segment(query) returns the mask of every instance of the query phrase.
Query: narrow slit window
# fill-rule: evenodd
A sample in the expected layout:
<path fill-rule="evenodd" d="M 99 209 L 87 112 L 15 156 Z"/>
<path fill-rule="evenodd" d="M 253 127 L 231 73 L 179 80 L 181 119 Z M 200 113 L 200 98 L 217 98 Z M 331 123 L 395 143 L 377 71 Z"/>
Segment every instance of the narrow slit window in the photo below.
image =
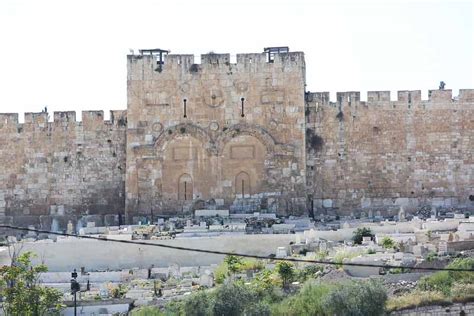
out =
<path fill-rule="evenodd" d="M 187 99 L 183 99 L 183 111 L 184 109 L 183 116 L 185 118 L 187 118 Z"/>
<path fill-rule="evenodd" d="M 245 116 L 244 111 L 244 106 L 245 98 L 242 97 L 241 100 L 241 117 L 244 117 Z"/>

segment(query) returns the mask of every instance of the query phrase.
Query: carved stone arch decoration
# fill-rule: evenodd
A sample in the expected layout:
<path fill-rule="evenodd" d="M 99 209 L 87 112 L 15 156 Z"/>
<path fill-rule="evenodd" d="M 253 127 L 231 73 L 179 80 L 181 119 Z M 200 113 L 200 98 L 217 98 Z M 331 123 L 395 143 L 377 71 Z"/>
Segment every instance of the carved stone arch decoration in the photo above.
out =
<path fill-rule="evenodd" d="M 206 150 L 210 154 L 215 154 L 216 152 L 214 141 L 206 130 L 196 125 L 187 123 L 183 123 L 168 128 L 163 131 L 157 138 L 154 145 L 157 150 L 162 155 L 166 148 L 166 145 L 171 141 L 180 136 L 187 135 L 195 138 L 201 142 Z"/>
<path fill-rule="evenodd" d="M 247 135 L 252 136 L 256 138 L 265 145 L 268 153 L 273 153 L 278 145 L 274 138 L 270 133 L 260 126 L 256 125 L 241 124 L 237 124 L 230 127 L 226 130 L 221 133 L 216 139 L 216 145 L 219 155 L 221 155 L 224 149 L 226 144 L 231 139 L 238 136 Z"/>

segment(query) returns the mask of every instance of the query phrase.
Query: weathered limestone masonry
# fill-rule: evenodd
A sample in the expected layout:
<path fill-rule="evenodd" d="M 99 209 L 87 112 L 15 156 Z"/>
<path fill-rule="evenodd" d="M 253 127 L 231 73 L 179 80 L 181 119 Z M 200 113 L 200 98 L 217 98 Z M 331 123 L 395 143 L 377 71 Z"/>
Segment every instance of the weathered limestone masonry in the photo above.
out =
<path fill-rule="evenodd" d="M 206 204 L 215 204 L 220 207 L 227 207 L 236 212 L 258 211 L 262 207 L 284 214 L 288 212 L 299 213 L 306 212 L 305 182 L 306 171 L 305 148 L 305 106 L 304 95 L 305 65 L 303 52 L 277 54 L 273 61 L 269 62 L 266 54 L 237 54 L 237 63 L 230 63 L 230 54 L 215 54 L 201 55 L 201 64 L 195 64 L 193 55 L 167 55 L 163 65 L 152 55 L 128 55 L 128 128 L 127 137 L 126 208 L 129 215 L 142 214 L 180 214 Z"/>
<path fill-rule="evenodd" d="M 272 56 L 265 54 L 237 54 L 236 63 L 231 63 L 229 54 L 202 54 L 200 63 L 194 62 L 194 55 L 157 55 L 156 50 L 127 56 L 128 76 L 128 111 L 112 111 L 110 121 L 104 121 L 102 111 L 82 112 L 82 122 L 76 122 L 75 112 L 54 112 L 54 122 L 48 122 L 48 113 L 25 113 L 25 123 L 18 124 L 18 114 L 0 114 L 0 221 L 64 230 L 70 219 L 78 228 L 90 220 L 101 224 L 119 224 L 119 214 L 126 214 L 128 223 L 159 215 L 180 215 L 198 208 L 228 208 L 232 213 L 266 210 L 284 215 L 315 214 L 329 212 L 340 214 L 395 215 L 402 205 L 407 212 L 426 207 L 455 208 L 474 211 L 474 90 L 462 90 L 454 100 L 450 90 L 431 90 L 429 100 L 421 100 L 421 91 L 399 91 L 397 101 L 391 101 L 389 92 L 369 92 L 367 102 L 360 101 L 360 92 L 337 93 L 337 102 L 330 102 L 328 93 L 305 93 L 305 60 L 302 52 L 278 52 Z"/>
<path fill-rule="evenodd" d="M 459 96 L 453 99 L 451 90 L 431 90 L 429 100 L 421 100 L 421 91 L 399 91 L 397 101 L 391 101 L 389 91 L 368 92 L 367 102 L 360 101 L 360 92 L 349 92 L 337 93 L 337 103 L 330 102 L 328 93 L 307 93 L 307 127 L 312 137 L 308 142 L 307 153 L 308 161 L 307 174 L 309 193 L 313 195 L 314 208 L 320 211 L 334 209 L 340 212 L 374 214 L 379 211 L 384 215 L 396 215 L 401 205 L 408 211 L 427 206 L 447 209 L 454 207 L 474 211 L 474 90 L 460 90 Z"/>
<path fill-rule="evenodd" d="M 24 123 L 18 124 L 18 114 L 0 114 L 0 221 L 22 225 L 32 225 L 49 229 L 65 229 L 69 219 L 76 225 L 79 217 L 89 214 L 93 220 L 95 214 L 99 215 L 114 214 L 109 219 L 112 224 L 116 220 L 115 215 L 124 213 L 125 185 L 125 155 L 126 111 L 111 111 L 111 121 L 104 121 L 103 111 L 82 112 L 82 122 L 76 122 L 76 112 L 54 112 L 54 122 L 48 122 L 48 113 L 26 113 Z"/>

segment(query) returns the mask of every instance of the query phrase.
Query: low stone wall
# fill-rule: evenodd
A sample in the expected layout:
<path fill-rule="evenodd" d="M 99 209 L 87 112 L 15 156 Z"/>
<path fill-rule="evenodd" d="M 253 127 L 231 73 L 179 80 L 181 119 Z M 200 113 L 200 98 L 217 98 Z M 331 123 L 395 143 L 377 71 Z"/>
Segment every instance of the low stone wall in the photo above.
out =
<path fill-rule="evenodd" d="M 397 315 L 422 316 L 426 315 L 427 316 L 450 315 L 454 316 L 465 315 L 474 315 L 474 301 L 469 303 L 457 303 L 452 305 L 446 306 L 435 305 L 433 306 L 427 306 L 410 309 L 389 313 L 393 316 Z"/>
<path fill-rule="evenodd" d="M 34 242 L 23 242 L 21 251 L 32 251 L 38 255 L 33 260 L 34 264 L 45 263 L 51 272 L 67 272 L 84 267 L 88 271 L 103 270 L 115 270 L 135 268 L 149 268 L 152 264 L 156 267 L 167 267 L 173 264 L 190 267 L 195 266 L 208 266 L 222 262 L 224 256 L 148 246 L 71 238 L 60 239 L 56 242 L 46 240 Z M 277 247 L 285 246 L 289 249 L 289 242 L 295 241 L 295 234 L 278 234 L 276 235 L 226 235 L 215 237 L 186 238 L 169 240 L 147 240 L 146 242 L 152 244 L 160 244 L 202 249 L 207 249 L 220 251 L 244 253 L 267 256 L 276 253 Z M 9 263 L 10 259 L 6 248 L 0 250 L 0 265 Z"/>

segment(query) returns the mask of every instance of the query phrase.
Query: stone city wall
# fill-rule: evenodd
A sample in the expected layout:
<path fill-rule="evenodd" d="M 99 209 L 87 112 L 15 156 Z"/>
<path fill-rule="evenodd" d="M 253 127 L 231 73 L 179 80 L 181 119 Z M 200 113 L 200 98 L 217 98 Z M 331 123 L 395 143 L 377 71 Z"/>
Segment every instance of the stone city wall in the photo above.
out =
<path fill-rule="evenodd" d="M 68 220 L 76 221 L 79 215 L 95 215 L 116 214 L 124 212 L 125 183 L 126 111 L 111 111 L 111 121 L 104 121 L 103 111 L 83 111 L 82 122 L 76 122 L 76 112 L 54 112 L 54 122 L 48 122 L 48 113 L 25 113 L 24 123 L 18 123 L 18 114 L 0 114 L 0 217 L 3 222 L 19 225 L 31 225 L 40 226 L 46 229 L 65 229 Z"/>
<path fill-rule="evenodd" d="M 367 213 L 382 210 L 385 215 L 396 215 L 401 205 L 408 211 L 425 206 L 447 208 L 474 209 L 474 90 L 460 90 L 459 96 L 453 99 L 451 90 L 430 90 L 428 100 L 421 100 L 421 91 L 399 91 L 397 100 L 391 102 L 390 91 L 368 92 L 367 101 L 360 101 L 360 92 L 337 92 L 337 102 L 329 102 L 329 93 L 307 93 L 307 185 L 312 196 L 315 211 L 334 209 L 346 213 L 363 211 Z"/>
<path fill-rule="evenodd" d="M 392 101 L 388 91 L 368 92 L 367 101 L 361 101 L 359 92 L 337 92 L 337 102 L 330 102 L 328 93 L 305 93 L 305 64 L 303 52 L 277 53 L 271 61 L 265 53 L 238 54 L 235 63 L 231 63 L 229 54 L 205 54 L 198 64 L 193 55 L 167 55 L 160 61 L 155 54 L 127 55 L 128 76 L 127 81 L 128 102 L 127 111 L 112 111 L 111 121 L 104 121 L 102 111 L 83 111 L 82 122 L 76 122 L 75 112 L 54 112 L 54 122 L 48 122 L 48 113 L 26 113 L 24 124 L 18 123 L 18 114 L 0 114 L 0 220 L 26 225 L 31 224 L 49 228 L 64 228 L 68 220 L 78 215 L 89 216 L 88 220 L 107 225 L 117 224 L 117 214 L 126 212 L 128 223 L 139 221 L 142 215 L 179 215 L 201 208 L 229 209 L 231 213 L 249 213 L 265 210 L 283 215 L 317 214 L 332 211 L 344 214 L 396 215 L 402 205 L 406 211 L 435 207 L 474 210 L 474 90 L 460 90 L 459 96 L 453 98 L 451 90 L 430 90 L 428 100 L 421 100 L 421 91 L 399 91 L 397 100 Z"/>

